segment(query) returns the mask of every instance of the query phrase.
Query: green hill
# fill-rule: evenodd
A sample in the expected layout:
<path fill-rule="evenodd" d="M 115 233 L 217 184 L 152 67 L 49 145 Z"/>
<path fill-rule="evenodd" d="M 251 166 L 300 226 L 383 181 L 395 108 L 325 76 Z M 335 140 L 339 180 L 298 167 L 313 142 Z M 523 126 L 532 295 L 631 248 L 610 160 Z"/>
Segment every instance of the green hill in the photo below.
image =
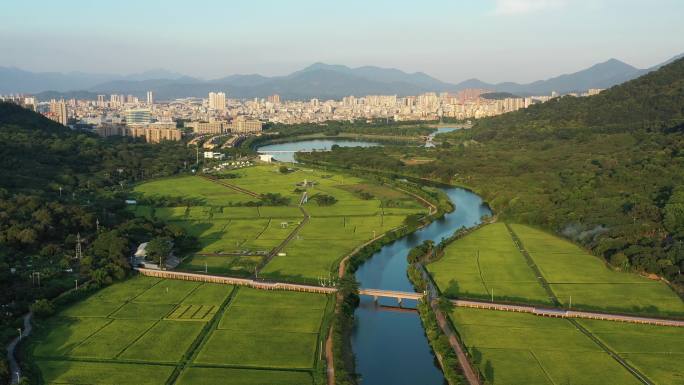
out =
<path fill-rule="evenodd" d="M 174 234 L 182 239 L 184 234 L 140 219 L 134 219 L 124 208 L 125 189 L 138 179 L 173 174 L 182 169 L 183 161 L 194 155 L 181 143 L 148 144 L 126 138 L 102 139 L 91 133 L 72 130 L 14 104 L 0 102 L 0 303 L 6 304 L 0 317 L 0 342 L 14 336 L 17 329 L 11 324 L 16 317 L 25 312 L 32 301 L 41 298 L 51 298 L 74 286 L 74 279 L 104 284 L 127 275 L 129 249 L 141 240 L 148 240 L 150 236 Z M 81 260 L 74 260 L 77 233 L 82 239 L 83 256 Z M 40 286 L 37 280 L 33 273 L 40 273 Z"/>
<path fill-rule="evenodd" d="M 680 59 L 655 71 L 591 97 L 563 97 L 519 111 L 477 121 L 474 128 L 439 135 L 442 144 L 430 149 L 410 148 L 338 149 L 331 152 L 300 155 L 300 159 L 430 178 L 470 187 L 483 196 L 501 219 L 535 225 L 556 232 L 583 245 L 618 269 L 658 274 L 682 289 L 684 285 L 684 176 L 684 59 Z M 431 159 L 418 164 L 411 159 Z"/>
<path fill-rule="evenodd" d="M 684 126 L 684 59 L 679 59 L 657 70 L 635 79 L 609 89 L 597 95 L 589 97 L 581 97 L 565 96 L 512 113 L 481 120 L 474 131 L 476 137 L 485 138 L 497 135 L 509 136 L 514 132 L 529 138 L 533 133 L 562 132 L 557 135 L 573 135 L 566 132 L 570 129 L 581 130 L 585 129 L 619 132 L 638 130 L 681 130 Z"/>

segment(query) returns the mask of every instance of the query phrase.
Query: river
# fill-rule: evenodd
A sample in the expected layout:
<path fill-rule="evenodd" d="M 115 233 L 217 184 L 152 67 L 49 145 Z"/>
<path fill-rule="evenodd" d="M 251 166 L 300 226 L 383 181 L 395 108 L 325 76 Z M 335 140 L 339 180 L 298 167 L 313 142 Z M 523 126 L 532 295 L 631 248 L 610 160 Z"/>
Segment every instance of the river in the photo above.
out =
<path fill-rule="evenodd" d="M 445 380 L 428 343 L 419 317 L 415 309 L 415 301 L 404 301 L 403 309 L 399 309 L 395 301 L 380 299 L 377 305 L 371 298 L 362 296 L 360 305 L 355 312 L 355 326 L 352 338 L 352 345 L 356 358 L 357 371 L 362 377 L 362 385 L 443 385 Z M 476 194 L 460 188 L 448 188 L 444 190 L 456 207 L 455 211 L 421 229 L 382 248 L 357 270 L 356 277 L 361 287 L 405 291 L 414 291 L 406 273 L 408 265 L 406 257 L 411 249 L 426 240 L 440 241 L 462 227 L 469 227 L 479 224 L 483 215 L 491 215 L 490 211 Z M 259 152 L 276 151 L 293 151 L 273 154 L 276 160 L 290 162 L 294 161 L 294 151 L 329 150 L 333 145 L 370 147 L 379 145 L 378 143 L 331 139 L 320 139 L 269 145 L 257 148 Z M 453 131 L 455 128 L 440 128 L 437 133 Z"/>
<path fill-rule="evenodd" d="M 294 153 L 297 151 L 329 151 L 334 144 L 343 147 L 371 147 L 380 146 L 381 144 L 373 142 L 336 139 L 313 139 L 311 140 L 306 140 L 266 145 L 258 147 L 257 152 L 268 154 L 273 151 L 273 159 L 284 162 L 294 162 Z"/>
<path fill-rule="evenodd" d="M 416 312 L 399 311 L 375 305 L 372 298 L 362 297 L 361 304 L 355 313 L 356 323 L 352 341 L 353 350 L 356 356 L 357 371 L 362 377 L 362 385 L 440 385 L 445 383 L 442 373 L 437 365 L 424 333 L 419 316 Z M 413 287 L 407 277 L 406 273 L 408 265 L 406 257 L 410 249 L 427 240 L 440 241 L 462 227 L 469 227 L 479 224 L 483 215 L 491 215 L 491 211 L 484 205 L 480 197 L 466 190 L 458 188 L 449 188 L 445 190 L 457 209 L 424 228 L 382 248 L 357 270 L 356 277 L 362 288 L 373 288 L 406 291 L 413 291 Z M 379 305 L 397 307 L 396 301 L 379 299 Z M 403 307 L 415 307 L 415 303 L 404 301 Z"/>

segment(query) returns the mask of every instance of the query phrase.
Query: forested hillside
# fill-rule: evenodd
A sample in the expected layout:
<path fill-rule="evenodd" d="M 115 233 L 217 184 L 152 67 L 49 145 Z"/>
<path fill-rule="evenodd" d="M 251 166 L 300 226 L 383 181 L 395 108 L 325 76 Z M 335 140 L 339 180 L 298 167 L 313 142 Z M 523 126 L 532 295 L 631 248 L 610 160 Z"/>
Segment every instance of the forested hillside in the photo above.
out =
<path fill-rule="evenodd" d="M 328 153 L 301 154 L 300 159 L 431 178 L 471 187 L 484 196 L 502 219 L 526 223 L 553 230 L 588 247 L 618 269 L 657 274 L 671 281 L 681 290 L 684 280 L 681 272 L 684 266 L 684 60 L 680 59 L 650 74 L 605 91 L 599 95 L 585 98 L 565 97 L 524 110 L 478 121 L 473 129 L 458 131 L 438 137 L 444 143 L 436 148 L 337 149 Z"/>
<path fill-rule="evenodd" d="M 0 103 L 0 302 L 3 306 L 0 318 L 0 342 L 16 335 L 15 318 L 24 312 L 35 299 L 53 297 L 75 285 L 75 280 L 102 285 L 124 277 L 128 271 L 128 258 L 132 246 L 157 234 L 176 237 L 181 247 L 185 238 L 182 231 L 131 217 L 124 208 L 125 190 L 140 179 L 172 174 L 182 170 L 184 160 L 191 159 L 194 154 L 179 143 L 147 144 L 125 138 L 104 140 L 90 133 L 71 130 L 14 104 Z M 74 259 L 77 233 L 82 239 L 83 259 Z"/>

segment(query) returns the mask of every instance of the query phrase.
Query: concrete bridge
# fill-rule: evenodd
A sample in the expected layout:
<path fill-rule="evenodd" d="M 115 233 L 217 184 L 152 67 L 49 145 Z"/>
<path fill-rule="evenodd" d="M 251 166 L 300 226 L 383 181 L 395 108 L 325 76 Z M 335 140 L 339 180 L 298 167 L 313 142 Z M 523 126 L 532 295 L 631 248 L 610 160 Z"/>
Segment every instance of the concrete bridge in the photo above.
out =
<path fill-rule="evenodd" d="M 401 304 L 403 300 L 419 300 L 423 297 L 423 293 L 397 291 L 376 289 L 362 288 L 358 290 L 360 295 L 372 296 L 376 302 L 380 298 L 387 298 L 396 299 L 399 304 Z"/>

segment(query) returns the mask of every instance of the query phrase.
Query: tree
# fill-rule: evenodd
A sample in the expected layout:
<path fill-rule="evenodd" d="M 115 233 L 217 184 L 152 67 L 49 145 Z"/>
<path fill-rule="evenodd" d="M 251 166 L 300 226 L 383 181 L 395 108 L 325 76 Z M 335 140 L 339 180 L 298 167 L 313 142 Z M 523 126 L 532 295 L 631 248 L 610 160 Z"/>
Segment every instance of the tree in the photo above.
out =
<path fill-rule="evenodd" d="M 147 243 L 147 245 L 145 249 L 146 253 L 146 259 L 155 262 L 159 262 L 162 267 L 171 253 L 173 248 L 173 243 L 170 237 L 155 237 Z"/>
<path fill-rule="evenodd" d="M 36 317 L 40 318 L 44 318 L 49 316 L 53 314 L 55 310 L 52 303 L 46 299 L 40 299 L 31 304 L 30 309 Z"/>
<path fill-rule="evenodd" d="M 325 194 L 317 194 L 312 197 L 320 207 L 321 206 L 329 206 L 334 205 L 337 201 L 337 199 L 333 196 Z"/>
<path fill-rule="evenodd" d="M 616 253 L 611 256 L 610 259 L 610 264 L 616 268 L 620 270 L 627 270 L 629 266 L 629 260 L 627 256 L 623 253 L 619 252 L 621 253 Z"/>
<path fill-rule="evenodd" d="M 289 172 L 289 168 L 287 166 L 283 165 L 282 164 L 279 168 L 279 172 L 283 174 L 285 174 Z"/>

